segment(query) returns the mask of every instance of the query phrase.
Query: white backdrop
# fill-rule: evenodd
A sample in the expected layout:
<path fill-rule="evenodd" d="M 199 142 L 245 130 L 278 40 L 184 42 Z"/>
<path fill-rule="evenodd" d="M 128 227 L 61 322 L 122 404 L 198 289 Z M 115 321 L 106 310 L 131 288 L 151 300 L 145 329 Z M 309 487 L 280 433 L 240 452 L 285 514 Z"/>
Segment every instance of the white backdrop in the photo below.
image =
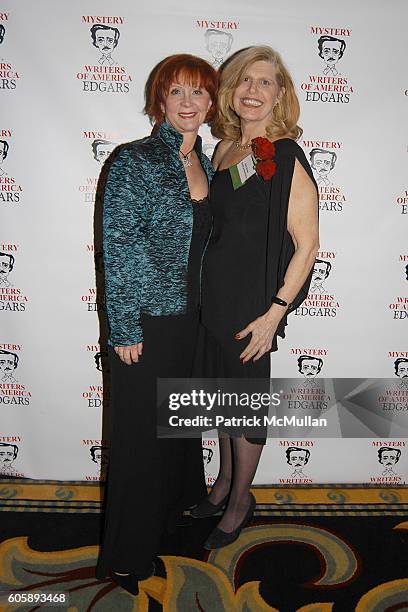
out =
<path fill-rule="evenodd" d="M 324 361 L 318 376 L 395 377 L 394 409 L 407 409 L 408 385 L 401 377 L 408 357 L 407 327 L 408 315 L 408 242 L 407 116 L 408 94 L 406 25 L 408 10 L 405 0 L 367 0 L 338 2 L 287 0 L 283 5 L 268 0 L 224 2 L 158 0 L 154 3 L 100 0 L 55 2 L 51 0 L 21 0 L 0 6 L 0 93 L 2 101 L 0 132 L 0 317 L 0 473 L 39 479 L 99 479 L 106 444 L 102 437 L 102 381 L 98 355 L 100 351 L 94 258 L 100 271 L 100 245 L 94 245 L 93 224 L 95 190 L 102 160 L 115 144 L 144 136 L 151 128 L 142 113 L 144 84 L 151 69 L 163 57 L 180 51 L 200 55 L 216 65 L 238 49 L 255 44 L 269 44 L 281 53 L 295 79 L 301 103 L 304 134 L 299 143 L 309 158 L 311 153 L 321 199 L 321 248 L 314 287 L 306 303 L 290 316 L 287 334 L 273 358 L 273 375 L 301 377 L 297 360 L 300 355 L 319 356 Z M 256 477 L 256 483 L 361 482 L 405 483 L 408 465 L 406 443 L 399 439 L 269 440 Z M 286 462 L 286 447 L 308 448 L 310 454 L 301 474 Z M 217 471 L 217 448 L 214 441 L 205 441 L 206 472 L 210 483 Z M 393 468 L 387 469 L 379 462 L 378 451 L 381 446 L 395 447 Z M 202 133 L 210 155 L 213 141 L 207 128 Z M 92 25 L 108 26 L 96 31 L 96 47 L 92 42 Z M 109 50 L 101 52 L 100 36 L 107 40 Z"/>

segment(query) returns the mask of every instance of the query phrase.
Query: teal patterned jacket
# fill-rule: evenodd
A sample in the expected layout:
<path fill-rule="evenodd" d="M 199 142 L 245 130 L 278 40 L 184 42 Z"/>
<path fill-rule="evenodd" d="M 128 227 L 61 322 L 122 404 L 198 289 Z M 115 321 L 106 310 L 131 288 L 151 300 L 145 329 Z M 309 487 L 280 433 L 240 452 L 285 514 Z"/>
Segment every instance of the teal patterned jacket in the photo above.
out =
<path fill-rule="evenodd" d="M 187 180 L 179 154 L 182 137 L 170 124 L 163 123 L 154 135 L 118 147 L 113 154 L 114 158 L 108 170 L 104 194 L 103 229 L 103 242 L 105 273 L 105 294 L 110 333 L 108 343 L 113 346 L 126 346 L 144 341 L 140 317 L 141 313 L 153 315 L 173 315 L 185 313 L 187 302 L 187 269 L 193 222 L 193 212 Z M 210 162 L 201 149 L 201 138 L 197 137 L 195 149 L 210 183 L 214 173 Z"/>

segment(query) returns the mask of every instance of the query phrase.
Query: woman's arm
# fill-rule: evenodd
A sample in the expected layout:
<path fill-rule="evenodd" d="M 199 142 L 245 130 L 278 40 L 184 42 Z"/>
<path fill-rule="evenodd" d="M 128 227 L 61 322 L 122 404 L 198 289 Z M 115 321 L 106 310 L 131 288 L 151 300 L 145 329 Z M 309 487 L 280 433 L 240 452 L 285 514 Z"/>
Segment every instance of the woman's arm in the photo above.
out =
<path fill-rule="evenodd" d="M 312 268 L 319 248 L 318 203 L 318 194 L 312 181 L 296 158 L 288 207 L 287 228 L 290 234 L 295 248 L 295 252 L 288 266 L 284 279 L 284 283 L 276 295 L 290 304 L 294 299 L 302 287 Z M 278 317 L 282 318 L 282 306 L 273 304 L 269 312 L 276 311 Z"/>
<path fill-rule="evenodd" d="M 292 181 L 288 207 L 287 228 L 291 236 L 295 249 L 294 254 L 288 266 L 284 279 L 284 283 L 277 293 L 277 297 L 290 304 L 296 297 L 306 280 L 313 266 L 319 246 L 318 219 L 318 196 L 315 186 L 300 163 L 296 158 Z M 279 323 L 287 311 L 287 307 L 273 303 L 266 313 L 252 322 L 235 337 L 240 340 L 252 332 L 251 341 L 239 357 L 245 362 L 253 358 L 255 362 L 265 353 L 271 349 L 272 341 Z"/>
<path fill-rule="evenodd" d="M 144 173 L 140 163 L 129 148 L 122 148 L 109 168 L 104 192 L 103 241 L 105 272 L 105 289 L 106 303 L 110 332 L 109 340 L 122 360 L 129 364 L 137 360 L 140 353 L 138 345 L 144 340 L 140 319 L 140 304 L 143 281 L 143 264 L 145 209 Z"/>

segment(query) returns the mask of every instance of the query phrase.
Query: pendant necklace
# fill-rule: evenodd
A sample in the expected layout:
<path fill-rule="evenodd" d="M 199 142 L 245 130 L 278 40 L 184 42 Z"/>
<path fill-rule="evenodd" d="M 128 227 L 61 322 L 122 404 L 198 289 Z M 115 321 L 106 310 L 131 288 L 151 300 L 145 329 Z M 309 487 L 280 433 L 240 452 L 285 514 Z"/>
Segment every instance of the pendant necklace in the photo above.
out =
<path fill-rule="evenodd" d="M 187 167 L 191 167 L 192 166 L 192 162 L 189 158 L 190 153 L 194 150 L 194 146 L 190 151 L 185 154 L 180 150 L 179 152 L 181 156 L 181 160 L 185 168 Z"/>

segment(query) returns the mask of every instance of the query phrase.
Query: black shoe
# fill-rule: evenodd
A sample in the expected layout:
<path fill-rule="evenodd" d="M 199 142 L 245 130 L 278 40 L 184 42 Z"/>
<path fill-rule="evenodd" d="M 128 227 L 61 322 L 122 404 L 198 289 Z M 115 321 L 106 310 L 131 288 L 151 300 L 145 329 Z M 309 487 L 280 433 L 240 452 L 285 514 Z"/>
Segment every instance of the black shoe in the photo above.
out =
<path fill-rule="evenodd" d="M 140 581 L 142 581 L 151 577 L 155 574 L 156 567 L 154 562 L 152 561 L 149 568 L 145 572 L 141 573 L 131 573 L 127 575 L 121 575 L 116 573 L 112 571 L 110 576 L 115 583 L 119 586 L 133 595 L 137 596 L 139 592 L 138 583 Z"/>
<path fill-rule="evenodd" d="M 191 526 L 194 522 L 189 515 L 184 515 L 183 511 L 172 515 L 167 519 L 167 521 L 165 529 L 166 533 L 171 535 L 175 533 L 178 528 Z"/>
<path fill-rule="evenodd" d="M 221 548 L 230 544 L 237 540 L 242 530 L 251 520 L 256 506 L 256 499 L 251 492 L 251 501 L 248 510 L 241 523 L 236 529 L 231 532 L 225 532 L 217 527 L 212 532 L 204 544 L 204 548 L 207 550 L 211 550 Z"/>
<path fill-rule="evenodd" d="M 226 504 L 229 496 L 229 492 L 218 504 L 214 504 L 210 502 L 208 497 L 207 497 L 190 511 L 191 516 L 194 518 L 205 518 L 210 517 L 222 510 Z"/>

